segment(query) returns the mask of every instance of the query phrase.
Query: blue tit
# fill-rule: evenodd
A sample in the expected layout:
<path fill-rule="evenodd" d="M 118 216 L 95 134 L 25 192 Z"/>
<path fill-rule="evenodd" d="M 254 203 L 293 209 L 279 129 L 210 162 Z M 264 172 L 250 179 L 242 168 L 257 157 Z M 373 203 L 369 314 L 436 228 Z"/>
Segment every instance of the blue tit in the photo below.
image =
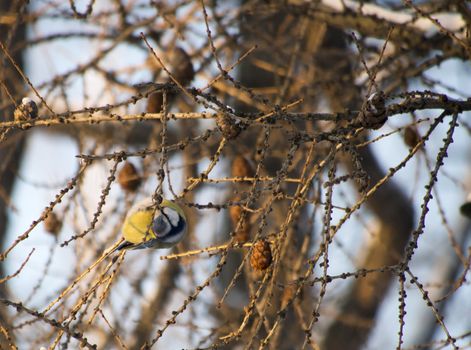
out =
<path fill-rule="evenodd" d="M 160 210 L 153 202 L 152 198 L 147 198 L 133 205 L 126 217 L 122 229 L 122 234 L 125 241 L 116 248 L 116 250 L 129 249 L 137 249 L 150 248 L 159 249 L 172 247 L 182 240 L 186 233 L 187 229 L 187 224 L 185 215 L 182 209 L 174 202 L 167 200 L 163 200 L 160 205 Z"/>

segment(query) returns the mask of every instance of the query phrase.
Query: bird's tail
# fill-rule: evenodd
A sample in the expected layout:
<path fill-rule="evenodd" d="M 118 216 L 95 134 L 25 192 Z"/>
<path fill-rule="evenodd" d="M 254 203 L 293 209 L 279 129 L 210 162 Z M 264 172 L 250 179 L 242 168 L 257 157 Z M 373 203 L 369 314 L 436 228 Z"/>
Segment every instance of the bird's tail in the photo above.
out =
<path fill-rule="evenodd" d="M 103 254 L 103 256 L 107 257 L 118 251 L 125 249 L 129 249 L 133 244 L 127 241 L 123 238 L 122 238 L 118 241 L 112 246 L 106 250 Z"/>

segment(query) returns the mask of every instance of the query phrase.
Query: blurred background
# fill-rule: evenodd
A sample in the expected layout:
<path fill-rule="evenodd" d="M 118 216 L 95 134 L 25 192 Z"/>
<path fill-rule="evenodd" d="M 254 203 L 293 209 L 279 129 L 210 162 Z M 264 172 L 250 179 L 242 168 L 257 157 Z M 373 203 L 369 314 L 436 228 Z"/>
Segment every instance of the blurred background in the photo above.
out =
<path fill-rule="evenodd" d="M 67 1 L 0 1 L 1 82 L 0 127 L 0 237 L 1 241 L 0 290 L 0 347 L 18 349 L 97 347 L 101 349 L 261 348 L 280 349 L 471 349 L 471 298 L 467 276 L 470 265 L 470 127 L 470 4 L 465 1 L 378 2 L 330 1 Z M 175 249 L 133 251 L 87 270 L 119 238 L 122 221 L 134 201 L 155 194 L 181 202 L 187 216 L 191 232 Z M 16 113 L 24 96 L 33 99 L 40 110 L 37 117 Z M 372 94 L 383 96 L 378 103 L 372 102 Z"/>

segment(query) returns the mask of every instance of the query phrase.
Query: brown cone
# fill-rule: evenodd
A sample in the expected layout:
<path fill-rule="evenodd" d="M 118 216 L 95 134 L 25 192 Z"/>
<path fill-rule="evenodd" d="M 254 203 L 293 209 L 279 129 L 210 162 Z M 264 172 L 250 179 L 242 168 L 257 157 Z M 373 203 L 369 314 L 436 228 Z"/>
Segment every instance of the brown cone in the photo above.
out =
<path fill-rule="evenodd" d="M 193 80 L 195 72 L 191 60 L 191 58 L 186 51 L 179 47 L 175 47 L 173 50 L 167 51 L 163 57 L 162 57 L 165 65 L 172 75 L 182 86 L 186 86 Z M 154 74 L 154 78 L 161 76 L 162 80 L 167 81 L 171 81 L 167 73 L 163 72 L 160 64 L 156 58 L 152 55 L 150 55 L 147 60 L 147 64 Z"/>
<path fill-rule="evenodd" d="M 247 217 L 242 221 L 240 228 L 235 234 L 235 239 L 237 243 L 241 243 L 242 244 L 248 242 L 250 238 L 250 230 L 251 226 L 249 221 Z"/>
<path fill-rule="evenodd" d="M 251 230 L 250 220 L 247 213 L 245 217 L 242 221 L 239 228 L 235 233 L 235 238 L 238 243 L 243 243 L 247 242 L 250 238 L 250 228 Z M 231 206 L 229 210 L 230 217 L 233 224 L 234 230 L 237 226 L 243 211 L 243 208 L 239 206 Z"/>
<path fill-rule="evenodd" d="M 46 218 L 43 223 L 44 225 L 45 230 L 49 233 L 53 235 L 57 235 L 60 231 L 62 227 L 62 222 L 54 212 L 50 212 Z"/>
<path fill-rule="evenodd" d="M 117 180 L 123 190 L 133 192 L 137 190 L 141 183 L 141 178 L 138 173 L 134 165 L 130 162 L 126 161 L 124 165 L 118 174 Z"/>
<path fill-rule="evenodd" d="M 182 86 L 186 86 L 193 80 L 194 76 L 194 69 L 191 61 L 191 57 L 186 53 L 186 51 L 179 47 L 177 47 L 173 50 L 172 50 L 169 56 L 168 61 L 171 66 L 170 71 L 174 77 Z"/>
<path fill-rule="evenodd" d="M 244 157 L 240 155 L 238 155 L 233 159 L 232 164 L 232 176 L 237 177 L 252 177 L 254 172 L 251 165 L 248 160 Z"/>
<path fill-rule="evenodd" d="M 420 136 L 415 128 L 409 126 L 405 128 L 404 133 L 404 141 L 408 147 L 413 148 L 420 142 Z"/>
<path fill-rule="evenodd" d="M 270 245 L 266 240 L 260 240 L 254 244 L 253 250 L 250 259 L 250 263 L 253 269 L 258 271 L 262 271 L 268 268 L 272 261 L 272 255 Z"/>
<path fill-rule="evenodd" d="M 169 52 L 165 60 L 169 66 L 167 67 L 176 81 L 183 86 L 186 86 L 193 80 L 195 72 L 191 60 L 191 58 L 181 47 L 177 47 Z M 146 113 L 160 113 L 163 109 L 163 93 L 160 91 L 151 94 L 148 98 Z M 155 76 L 159 75 L 161 68 L 159 64 L 153 56 L 150 56 L 148 60 L 155 71 Z M 167 94 L 167 103 L 169 104 L 173 102 L 177 94 L 169 91 Z M 169 76 L 166 82 L 170 82 L 172 81 Z"/>
<path fill-rule="evenodd" d="M 235 138 L 240 134 L 241 130 L 240 126 L 237 124 L 235 122 L 232 118 L 226 115 L 219 115 L 216 120 L 216 123 L 223 136 L 227 139 L 231 139 Z"/>
<path fill-rule="evenodd" d="M 148 113 L 161 113 L 163 109 L 163 93 L 159 91 L 159 92 L 152 93 L 148 98 L 147 106 L 146 111 Z"/>
<path fill-rule="evenodd" d="M 289 302 L 291 302 L 295 296 L 296 291 L 297 287 L 296 285 L 289 285 L 284 288 L 281 300 L 281 308 L 285 308 Z"/>
<path fill-rule="evenodd" d="M 368 99 L 364 108 L 359 115 L 360 119 L 361 125 L 366 128 L 377 129 L 381 128 L 385 123 L 387 119 L 385 104 L 385 95 L 381 90 L 370 95 Z"/>

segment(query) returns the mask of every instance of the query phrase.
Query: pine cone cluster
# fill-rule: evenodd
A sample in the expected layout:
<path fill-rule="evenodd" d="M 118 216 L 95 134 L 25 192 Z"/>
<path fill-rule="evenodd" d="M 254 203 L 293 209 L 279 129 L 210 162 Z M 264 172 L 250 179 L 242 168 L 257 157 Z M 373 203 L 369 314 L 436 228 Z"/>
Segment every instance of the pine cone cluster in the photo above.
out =
<path fill-rule="evenodd" d="M 270 244 L 265 240 L 259 240 L 254 244 L 252 252 L 250 259 L 250 263 L 253 269 L 258 271 L 262 271 L 266 269 L 271 265 L 272 259 L 272 254 Z"/>

